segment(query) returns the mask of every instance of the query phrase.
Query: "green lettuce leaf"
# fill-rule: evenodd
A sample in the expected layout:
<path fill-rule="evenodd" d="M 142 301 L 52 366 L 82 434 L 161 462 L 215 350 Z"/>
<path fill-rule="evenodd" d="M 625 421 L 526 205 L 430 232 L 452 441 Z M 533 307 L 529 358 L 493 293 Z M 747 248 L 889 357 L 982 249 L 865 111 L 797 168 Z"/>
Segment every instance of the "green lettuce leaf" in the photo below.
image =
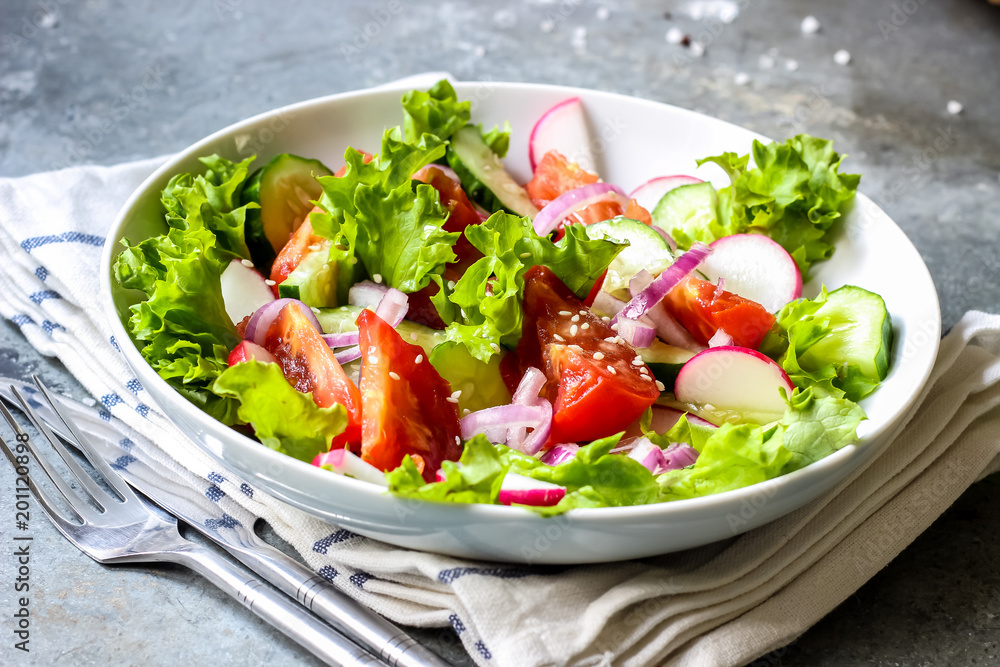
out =
<path fill-rule="evenodd" d="M 406 456 L 399 467 L 385 474 L 391 493 L 400 496 L 440 502 L 473 503 L 495 504 L 503 477 L 508 467 L 502 460 L 499 451 L 482 435 L 477 435 L 465 443 L 460 462 L 444 461 L 440 470 L 446 478 L 440 482 L 426 483 L 410 457 Z"/>
<path fill-rule="evenodd" d="M 425 92 L 414 90 L 405 94 L 401 100 L 404 111 L 404 134 L 407 142 L 416 143 L 423 134 L 435 135 L 442 140 L 446 140 L 459 129 L 468 124 L 471 117 L 471 102 L 467 101 L 458 102 L 456 91 L 447 80 L 442 79 Z"/>
<path fill-rule="evenodd" d="M 216 419 L 231 425 L 237 421 L 236 402 L 211 391 L 214 380 L 226 369 L 229 350 L 239 341 L 235 328 L 225 310 L 221 289 L 220 276 L 234 258 L 249 258 L 243 234 L 243 223 L 247 208 L 255 205 L 239 206 L 240 193 L 248 174 L 251 158 L 239 163 L 212 156 L 201 159 L 208 169 L 203 175 L 181 174 L 171 179 L 161 196 L 168 232 L 133 245 L 123 239 L 125 248 L 115 261 L 114 270 L 116 279 L 123 287 L 142 291 L 147 298 L 131 306 L 131 315 L 126 325 L 144 357 L 156 372 L 187 398 Z"/>
<path fill-rule="evenodd" d="M 764 233 L 782 245 L 794 258 L 803 276 L 807 276 L 812 263 L 828 258 L 834 250 L 830 240 L 832 226 L 841 215 L 841 210 L 855 195 L 860 179 L 858 175 L 837 173 L 844 157 L 834 151 L 830 141 L 801 134 L 782 143 L 763 144 L 755 140 L 752 151 L 756 168 L 748 169 L 748 157 L 727 153 L 698 160 L 699 165 L 709 162 L 717 164 L 730 175 L 731 185 L 719 192 L 718 229 L 712 230 L 712 237 L 750 232 Z"/>
<path fill-rule="evenodd" d="M 231 397 L 239 401 L 238 414 L 240 421 L 252 426 L 257 437 L 265 446 L 303 461 L 311 462 L 316 455 L 329 451 L 333 439 L 344 431 L 347 425 L 346 408 L 338 404 L 325 408 L 319 407 L 314 401 L 311 393 L 302 393 L 289 384 L 279 364 L 248 361 L 228 368 L 214 382 L 213 389 L 218 395 Z"/>
<path fill-rule="evenodd" d="M 460 235 L 442 230 L 447 214 L 435 189 L 428 185 L 412 183 L 411 176 L 419 169 L 444 155 L 445 146 L 439 137 L 424 133 L 416 144 L 403 141 L 399 128 L 392 128 L 384 134 L 380 153 L 366 165 L 362 153 L 350 148 L 345 152 L 346 172 L 342 177 L 319 177 L 324 192 L 318 203 L 323 212 L 310 214 L 315 233 L 332 240 L 331 259 L 339 262 L 360 260 L 369 275 L 381 277 L 383 283 L 408 293 L 420 290 L 443 272 L 445 265 L 456 258 L 451 248 Z"/>
<path fill-rule="evenodd" d="M 484 142 L 497 156 L 501 158 L 505 157 L 509 149 L 509 139 L 512 129 L 509 122 L 505 122 L 502 128 L 499 125 L 488 131 L 485 132 L 482 124 L 477 125 Z"/>
<path fill-rule="evenodd" d="M 467 227 L 464 234 L 484 256 L 472 265 L 451 290 L 443 289 L 435 301 L 442 318 L 448 323 L 448 338 L 465 344 L 476 358 L 485 361 L 498 351 L 497 346 L 514 347 L 520 337 L 523 318 L 522 305 L 525 271 L 536 265 L 546 265 L 579 296 L 585 296 L 594 283 L 624 246 L 606 239 L 590 239 L 582 225 L 566 225 L 564 238 L 555 243 L 535 233 L 529 219 L 498 211 L 480 225 Z M 446 307 L 445 298 L 453 307 Z"/>

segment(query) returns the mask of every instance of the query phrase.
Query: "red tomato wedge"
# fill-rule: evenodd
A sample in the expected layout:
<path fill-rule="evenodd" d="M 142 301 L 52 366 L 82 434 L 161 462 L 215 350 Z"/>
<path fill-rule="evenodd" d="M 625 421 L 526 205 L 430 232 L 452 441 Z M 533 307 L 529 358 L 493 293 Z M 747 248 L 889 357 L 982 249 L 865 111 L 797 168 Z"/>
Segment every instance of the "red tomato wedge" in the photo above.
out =
<path fill-rule="evenodd" d="M 362 154 L 364 163 L 368 164 L 375 156 L 365 151 L 358 151 Z M 333 175 L 336 177 L 341 177 L 345 175 L 348 167 L 344 165 Z"/>
<path fill-rule="evenodd" d="M 270 287 L 276 298 L 278 295 L 278 287 L 299 264 L 306 254 L 310 253 L 310 246 L 323 242 L 324 238 L 314 234 L 308 215 L 293 234 L 288 242 L 279 253 L 272 266 L 270 278 L 275 284 Z M 321 211 L 318 207 L 314 207 L 310 212 Z"/>
<path fill-rule="evenodd" d="M 430 364 L 422 347 L 404 341 L 391 326 L 369 310 L 364 310 L 358 318 L 360 344 L 363 362 L 360 385 L 364 416 L 361 455 L 364 460 L 382 470 L 392 470 L 400 465 L 405 455 L 409 454 L 427 482 L 432 482 L 443 460 L 458 460 L 462 452 L 457 404 L 447 401 L 451 394 L 451 387 Z"/>
<path fill-rule="evenodd" d="M 775 317 L 758 303 L 724 290 L 720 290 L 713 283 L 688 276 L 670 291 L 664 300 L 667 309 L 692 335 L 700 344 L 707 345 L 710 338 L 720 329 L 732 337 L 734 346 L 757 349 L 775 321 Z"/>
<path fill-rule="evenodd" d="M 296 303 L 291 303 L 284 307 L 269 329 L 264 347 L 277 358 L 289 383 L 301 392 L 311 392 L 314 400 L 319 407 L 328 407 L 334 404 L 342 404 L 347 411 L 348 425 L 344 433 L 334 439 L 332 447 L 336 448 L 348 445 L 356 451 L 362 440 L 362 399 L 360 391 L 347 376 L 330 348 Z"/>
<path fill-rule="evenodd" d="M 542 393 L 555 404 L 550 443 L 590 441 L 620 432 L 637 419 L 659 396 L 660 392 L 650 372 L 632 347 L 621 341 L 607 323 L 590 311 L 546 266 L 535 266 L 525 273 L 524 319 L 522 337 L 517 349 L 522 371 L 529 366 L 542 367 L 549 381 Z"/>

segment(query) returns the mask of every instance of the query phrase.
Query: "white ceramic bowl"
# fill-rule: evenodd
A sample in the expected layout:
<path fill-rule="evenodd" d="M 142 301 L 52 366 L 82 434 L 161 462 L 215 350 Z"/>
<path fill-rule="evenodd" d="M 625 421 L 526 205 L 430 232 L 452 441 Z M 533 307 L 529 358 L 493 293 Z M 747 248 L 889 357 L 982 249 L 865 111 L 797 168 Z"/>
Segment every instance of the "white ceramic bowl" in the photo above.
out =
<path fill-rule="evenodd" d="M 423 503 L 389 496 L 380 487 L 336 475 L 275 452 L 217 422 L 197 409 L 154 373 L 138 352 L 122 324 L 135 297 L 115 285 L 109 268 L 123 236 L 134 242 L 165 231 L 158 195 L 173 174 L 202 169 L 197 157 L 216 153 L 234 160 L 256 153 L 260 164 L 279 153 L 289 152 L 319 159 L 336 170 L 348 145 L 377 152 L 383 129 L 401 123 L 400 95 L 408 86 L 335 95 L 282 108 L 233 125 L 191 146 L 152 175 L 127 201 L 108 236 L 102 267 L 103 302 L 126 359 L 159 407 L 214 458 L 262 489 L 307 512 L 370 537 L 406 547 L 466 557 L 530 563 L 585 563 L 635 558 L 681 550 L 726 538 L 776 519 L 822 495 L 877 454 L 928 378 L 938 349 L 940 314 L 935 288 L 920 255 L 901 230 L 868 198 L 860 194 L 846 218 L 833 260 L 818 264 L 804 294 L 814 296 L 823 282 L 832 288 L 849 282 L 883 295 L 896 329 L 891 371 L 881 388 L 862 403 L 870 419 L 859 429 L 860 441 L 802 470 L 758 485 L 713 496 L 654 505 L 578 510 L 546 520 L 524 509 L 501 506 Z M 695 159 L 725 151 L 749 152 L 755 133 L 691 111 L 621 95 L 555 86 L 503 83 L 456 83 L 459 98 L 473 100 L 473 120 L 491 126 L 509 119 L 514 129 L 506 165 L 522 183 L 530 177 L 526 142 L 534 121 L 550 106 L 573 95 L 582 98 L 594 132 L 599 171 L 605 179 L 629 190 L 651 177 L 677 173 L 696 174 L 722 188 L 728 182 L 723 172 L 712 165 L 695 170 Z"/>

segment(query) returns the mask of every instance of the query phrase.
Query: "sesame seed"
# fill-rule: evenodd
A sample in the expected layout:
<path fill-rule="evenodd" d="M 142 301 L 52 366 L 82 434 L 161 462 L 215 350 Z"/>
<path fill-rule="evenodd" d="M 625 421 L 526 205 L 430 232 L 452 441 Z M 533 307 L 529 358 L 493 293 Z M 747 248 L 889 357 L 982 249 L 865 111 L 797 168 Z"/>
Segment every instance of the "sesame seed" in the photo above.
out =
<path fill-rule="evenodd" d="M 320 248 L 319 244 L 312 244 L 308 246 L 309 250 L 314 251 L 318 251 Z"/>
<path fill-rule="evenodd" d="M 395 372 L 390 370 L 389 375 L 390 377 L 395 380 L 400 380 L 400 376 Z"/>
<path fill-rule="evenodd" d="M 642 366 L 639 370 L 642 375 L 646 375 L 650 372 L 646 366 Z"/>
<path fill-rule="evenodd" d="M 617 332 L 619 328 L 619 324 L 617 322 L 610 325 L 611 330 Z"/>
<path fill-rule="evenodd" d="M 642 375 L 639 377 L 641 377 L 646 380 L 652 381 L 653 379 L 653 378 L 647 375 Z"/>
<path fill-rule="evenodd" d="M 580 310 L 579 309 L 578 314 L 582 315 L 586 315 L 587 313 L 587 311 L 585 310 Z"/>
<path fill-rule="evenodd" d="M 460 398 L 461 394 L 462 394 L 462 390 L 457 390 L 451 394 L 451 397 L 456 399 Z"/>
<path fill-rule="evenodd" d="M 583 350 L 581 346 L 574 344 L 567 346 L 571 349 L 578 352 L 583 352 Z"/>
<path fill-rule="evenodd" d="M 380 284 L 382 283 L 382 275 L 377 273 L 373 275 L 373 279 L 375 283 Z"/>
<path fill-rule="evenodd" d="M 414 361 L 417 364 L 421 363 L 423 360 L 423 355 L 421 354 L 416 357 Z"/>
<path fill-rule="evenodd" d="M 450 396 L 445 399 L 446 401 L 451 403 L 456 404 L 458 403 L 458 399 L 452 396 Z"/>
<path fill-rule="evenodd" d="M 612 336 L 613 337 L 608 337 L 604 339 L 603 338 L 604 342 L 613 343 L 616 341 L 616 337 Z"/>
<path fill-rule="evenodd" d="M 601 319 L 605 322 L 609 322 L 611 319 L 611 317 L 609 316 L 602 316 Z"/>
<path fill-rule="evenodd" d="M 376 364 L 378 363 L 378 359 L 377 355 L 373 354 L 367 357 L 367 361 L 371 364 Z"/>
<path fill-rule="evenodd" d="M 466 408 L 462 410 L 462 416 L 466 416 L 466 415 L 470 414 L 471 410 L 468 408 Z"/>
<path fill-rule="evenodd" d="M 529 252 L 525 252 L 520 254 L 520 258 L 529 258 L 531 257 L 531 253 Z"/>
<path fill-rule="evenodd" d="M 656 381 L 655 383 L 658 389 L 658 390 L 662 392 L 665 391 L 665 386 L 661 381 L 657 380 Z"/>
<path fill-rule="evenodd" d="M 603 360 L 605 355 L 601 352 L 596 352 L 594 355 L 595 360 L 599 360 L 597 361 Z"/>
<path fill-rule="evenodd" d="M 638 366 L 643 366 L 643 363 L 641 359 L 636 359 L 631 362 L 634 366 L 640 367 Z"/>
<path fill-rule="evenodd" d="M 578 314 L 571 316 L 571 321 L 574 322 L 579 322 L 580 320 L 580 315 Z"/>
<path fill-rule="evenodd" d="M 557 334 L 553 334 L 553 338 L 560 342 L 565 342 L 565 340 L 561 335 Z"/>
<path fill-rule="evenodd" d="M 642 358 L 641 356 L 637 354 L 634 358 L 633 361 L 633 363 L 640 363 L 642 362 Z"/>
<path fill-rule="evenodd" d="M 621 345 L 625 343 L 624 338 L 623 340 L 620 336 L 616 336 L 614 340 L 615 343 Z"/>
<path fill-rule="evenodd" d="M 417 333 L 415 332 L 411 332 L 410 337 L 411 340 L 413 341 L 417 341 L 419 338 Z"/>
<path fill-rule="evenodd" d="M 448 280 L 447 285 L 450 290 L 454 290 L 456 283 L 454 280 Z"/>
<path fill-rule="evenodd" d="M 461 445 L 461 439 L 459 436 L 455 436 L 455 441 L 457 445 Z"/>
<path fill-rule="evenodd" d="M 253 262 L 247 259 L 242 259 L 241 262 L 244 266 L 249 268 L 253 268 L 254 265 Z"/>
<path fill-rule="evenodd" d="M 572 313 L 570 311 L 562 310 L 563 311 L 559 311 L 559 315 L 564 316 L 570 316 Z"/>
<path fill-rule="evenodd" d="M 352 256 L 350 259 L 350 263 L 353 265 L 355 265 L 359 262 L 358 261 L 357 257 Z"/>
<path fill-rule="evenodd" d="M 273 286 L 277 284 L 274 280 L 269 279 L 265 279 L 265 284 L 269 286 Z"/>
<path fill-rule="evenodd" d="M 580 326 L 582 330 L 586 330 L 590 328 L 590 324 L 588 323 L 584 323 Z"/>
<path fill-rule="evenodd" d="M 319 308 L 315 307 L 310 307 L 311 311 L 316 314 L 320 314 L 321 312 Z"/>
<path fill-rule="evenodd" d="M 575 336 L 577 334 L 578 330 L 578 326 L 574 324 L 574 325 L 571 326 L 570 330 L 570 334 L 571 336 Z"/>
<path fill-rule="evenodd" d="M 616 375 L 617 373 L 616 369 L 612 366 L 608 364 L 607 369 L 612 375 Z"/>
<path fill-rule="evenodd" d="M 490 347 L 495 353 L 499 354 L 501 351 L 500 346 L 496 343 L 491 343 Z"/>

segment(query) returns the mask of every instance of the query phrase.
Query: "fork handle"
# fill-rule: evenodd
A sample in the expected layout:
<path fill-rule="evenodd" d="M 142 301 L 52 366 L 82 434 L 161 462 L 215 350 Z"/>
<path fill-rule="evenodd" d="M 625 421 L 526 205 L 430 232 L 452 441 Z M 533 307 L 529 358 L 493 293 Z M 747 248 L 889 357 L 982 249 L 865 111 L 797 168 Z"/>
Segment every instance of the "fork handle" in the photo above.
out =
<path fill-rule="evenodd" d="M 252 576 L 247 571 L 208 549 L 192 543 L 188 549 L 175 552 L 174 561 L 191 569 L 237 600 L 255 614 L 307 649 L 326 664 L 345 667 L 385 667 L 385 663 L 355 644 L 288 597 L 271 589 L 268 585 Z"/>

